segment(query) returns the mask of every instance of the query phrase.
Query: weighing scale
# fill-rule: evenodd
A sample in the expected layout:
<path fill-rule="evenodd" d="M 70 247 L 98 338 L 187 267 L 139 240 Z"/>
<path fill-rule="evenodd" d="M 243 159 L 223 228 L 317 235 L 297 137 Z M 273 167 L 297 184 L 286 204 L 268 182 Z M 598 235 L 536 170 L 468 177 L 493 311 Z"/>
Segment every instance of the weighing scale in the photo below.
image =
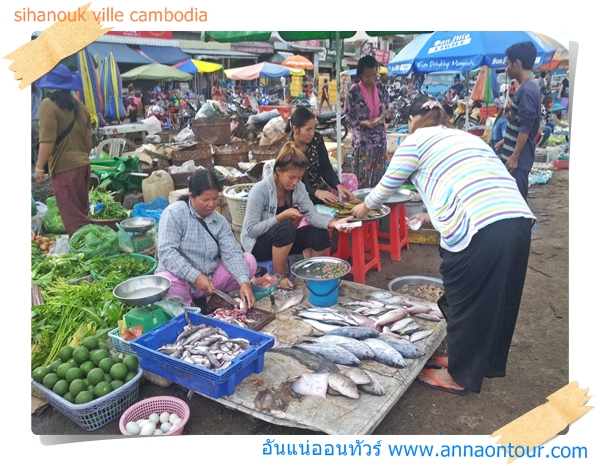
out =
<path fill-rule="evenodd" d="M 128 218 L 120 222 L 120 226 L 127 232 L 129 233 L 134 246 L 134 252 L 139 253 L 145 250 L 153 247 L 154 243 L 152 238 L 145 233 L 152 229 L 155 223 L 155 219 L 144 217 Z"/>
<path fill-rule="evenodd" d="M 113 290 L 113 295 L 122 302 L 127 305 L 135 307 L 125 314 L 124 318 L 127 329 L 137 326 L 141 326 L 144 334 L 162 325 L 171 319 L 174 316 L 170 313 L 165 312 L 165 308 L 155 304 L 166 296 L 170 287 L 171 282 L 168 278 L 156 275 L 136 277 L 128 280 L 116 286 Z"/>

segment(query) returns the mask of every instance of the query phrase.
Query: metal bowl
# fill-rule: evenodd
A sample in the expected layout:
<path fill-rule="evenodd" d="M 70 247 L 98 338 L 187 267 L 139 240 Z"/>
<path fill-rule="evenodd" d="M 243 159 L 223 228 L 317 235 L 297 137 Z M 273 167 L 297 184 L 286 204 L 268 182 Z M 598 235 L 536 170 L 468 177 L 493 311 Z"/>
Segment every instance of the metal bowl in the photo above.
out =
<path fill-rule="evenodd" d="M 157 275 L 143 276 L 132 278 L 121 283 L 113 289 L 113 295 L 123 303 L 130 306 L 145 306 L 161 300 L 166 296 L 171 285 L 171 280 L 165 277 Z"/>
<path fill-rule="evenodd" d="M 130 232 L 145 232 L 149 230 L 154 226 L 155 222 L 154 218 L 139 217 L 131 218 L 121 221 L 120 224 L 123 229 Z"/>
<path fill-rule="evenodd" d="M 393 292 L 395 292 L 404 286 L 409 285 L 433 285 L 438 287 L 444 290 L 443 281 L 440 279 L 432 277 L 420 276 L 404 276 L 402 277 L 398 277 L 392 280 L 388 284 L 388 289 Z"/>
<path fill-rule="evenodd" d="M 332 257 L 316 257 L 299 261 L 292 265 L 291 273 L 296 276 L 303 279 L 319 281 L 329 280 L 341 278 L 349 273 L 351 269 L 351 265 L 344 260 Z M 346 268 L 344 274 L 330 279 L 326 278 L 318 279 L 315 273 L 307 273 L 313 270 L 315 266 L 329 264 L 327 263 L 343 264 Z"/>
<path fill-rule="evenodd" d="M 386 201 L 385 205 L 394 204 L 405 203 L 410 201 L 415 197 L 415 192 L 406 189 L 400 188 Z M 367 196 L 374 188 L 364 188 L 353 192 L 356 199 L 360 200 L 364 200 Z"/>

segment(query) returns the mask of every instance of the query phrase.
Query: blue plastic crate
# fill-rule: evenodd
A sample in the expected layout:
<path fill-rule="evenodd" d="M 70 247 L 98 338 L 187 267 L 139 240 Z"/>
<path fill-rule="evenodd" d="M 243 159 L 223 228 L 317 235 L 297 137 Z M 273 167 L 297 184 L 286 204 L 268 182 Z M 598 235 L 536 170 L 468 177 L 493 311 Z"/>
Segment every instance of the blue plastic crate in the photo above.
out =
<path fill-rule="evenodd" d="M 112 342 L 115 351 L 122 353 L 136 355 L 135 351 L 130 347 L 131 340 L 127 340 L 123 339 L 120 335 L 119 329 L 115 328 L 108 333 L 108 335 Z M 189 312 L 200 313 L 201 309 L 197 307 L 184 306 L 184 309 Z"/>
<path fill-rule="evenodd" d="M 204 324 L 215 327 L 219 327 L 227 333 L 230 338 L 244 338 L 250 342 L 251 347 L 234 359 L 229 367 L 221 371 L 210 370 L 172 357 L 155 351 L 162 346 L 174 342 L 187 323 L 184 315 L 180 315 L 154 330 L 137 338 L 130 343 L 136 354 L 143 369 L 163 377 L 185 387 L 214 398 L 219 398 L 224 395 L 229 396 L 235 392 L 235 386 L 252 373 L 259 373 L 263 370 L 264 358 L 264 353 L 274 346 L 274 338 L 270 336 L 198 314 L 188 313 L 190 319 L 194 325 Z"/>

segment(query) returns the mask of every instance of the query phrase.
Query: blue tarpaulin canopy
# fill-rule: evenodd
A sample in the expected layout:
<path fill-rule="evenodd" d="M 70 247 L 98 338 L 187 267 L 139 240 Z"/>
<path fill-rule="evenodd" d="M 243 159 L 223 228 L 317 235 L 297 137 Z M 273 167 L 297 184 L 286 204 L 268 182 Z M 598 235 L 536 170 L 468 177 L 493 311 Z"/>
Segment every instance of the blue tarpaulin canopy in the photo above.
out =
<path fill-rule="evenodd" d="M 93 42 L 86 48 L 91 52 L 92 56 L 99 55 L 101 59 L 108 57 L 110 52 L 112 52 L 117 63 L 134 64 L 149 64 L 153 61 L 149 59 L 136 52 L 136 51 L 124 44 L 118 44 L 98 42 Z"/>
<path fill-rule="evenodd" d="M 437 31 L 432 33 L 420 35 L 397 54 L 387 65 L 391 76 L 404 76 L 412 72 L 416 74 L 422 74 L 440 71 L 470 71 L 482 66 L 488 66 L 492 68 L 506 68 L 505 55 L 506 49 L 515 43 L 527 41 L 534 43 L 537 52 L 534 67 L 538 67 L 548 63 L 552 60 L 555 50 L 533 32 L 521 31 Z"/>
<path fill-rule="evenodd" d="M 183 52 L 178 47 L 170 47 L 150 46 L 140 45 L 140 51 L 155 61 L 162 64 L 169 65 L 174 65 L 193 57 Z"/>

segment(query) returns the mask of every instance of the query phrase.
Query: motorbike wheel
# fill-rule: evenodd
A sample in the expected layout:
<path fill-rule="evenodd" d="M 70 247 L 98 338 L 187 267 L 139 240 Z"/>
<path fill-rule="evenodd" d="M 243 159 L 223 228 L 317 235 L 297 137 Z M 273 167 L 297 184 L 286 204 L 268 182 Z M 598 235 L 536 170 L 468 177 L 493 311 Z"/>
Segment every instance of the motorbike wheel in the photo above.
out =
<path fill-rule="evenodd" d="M 341 122 L 341 140 L 343 141 L 346 137 L 349 131 L 348 127 L 345 122 Z M 337 128 L 335 124 L 333 127 L 333 131 L 329 132 L 328 136 L 332 141 L 337 142 Z"/>

